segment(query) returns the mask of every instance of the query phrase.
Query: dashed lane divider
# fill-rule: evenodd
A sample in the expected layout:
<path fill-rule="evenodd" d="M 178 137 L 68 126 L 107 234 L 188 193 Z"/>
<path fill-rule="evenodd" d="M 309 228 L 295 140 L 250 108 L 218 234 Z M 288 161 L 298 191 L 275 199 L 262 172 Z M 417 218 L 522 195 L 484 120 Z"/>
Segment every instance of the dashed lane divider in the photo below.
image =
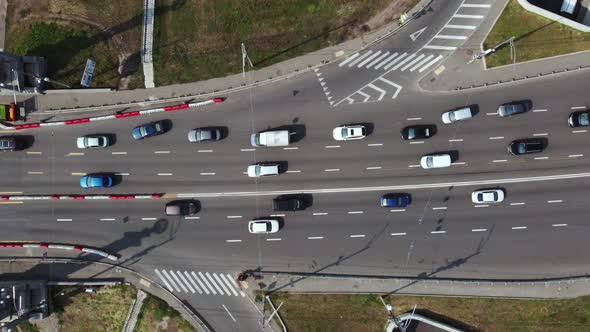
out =
<path fill-rule="evenodd" d="M 0 201 L 11 201 L 34 200 L 121 200 L 144 199 L 157 199 L 162 198 L 164 194 L 115 194 L 113 195 L 10 195 L 0 196 Z"/>
<path fill-rule="evenodd" d="M 108 259 L 113 261 L 117 261 L 119 257 L 100 250 L 79 246 L 59 244 L 41 243 L 34 243 L 12 242 L 0 242 L 0 248 L 40 248 L 55 249 L 77 251 L 84 252 L 101 256 Z"/>
<path fill-rule="evenodd" d="M 224 102 L 225 98 L 215 98 L 195 103 L 182 104 L 152 109 L 122 113 L 111 115 L 74 119 L 62 121 L 50 122 L 32 123 L 12 126 L 4 124 L 0 124 L 1 129 L 20 130 L 51 126 L 72 125 L 87 123 L 96 121 L 100 121 L 114 119 L 120 119 L 137 116 L 161 112 L 168 112 L 181 110 L 185 110 L 191 108 L 203 106 L 211 104 Z"/>

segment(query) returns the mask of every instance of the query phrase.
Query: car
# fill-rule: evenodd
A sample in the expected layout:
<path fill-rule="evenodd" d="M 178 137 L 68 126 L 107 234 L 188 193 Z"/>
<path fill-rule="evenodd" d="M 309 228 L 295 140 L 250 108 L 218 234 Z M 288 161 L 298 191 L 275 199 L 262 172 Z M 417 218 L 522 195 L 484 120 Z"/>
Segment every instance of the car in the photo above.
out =
<path fill-rule="evenodd" d="M 529 138 L 527 139 L 521 139 L 512 141 L 508 146 L 508 152 L 514 155 L 521 155 L 525 154 L 538 153 L 542 152 L 545 148 L 545 140 L 538 138 Z"/>
<path fill-rule="evenodd" d="M 264 234 L 275 233 L 279 231 L 280 225 L 278 219 L 262 219 L 260 220 L 253 220 L 248 223 L 248 229 L 250 233 L 255 234 Z"/>
<path fill-rule="evenodd" d="M 157 135 L 159 135 L 165 132 L 165 125 L 163 121 L 156 121 L 148 123 L 135 127 L 132 131 L 132 135 L 135 140 L 138 140 Z"/>
<path fill-rule="evenodd" d="M 107 188 L 112 187 L 113 183 L 113 179 L 111 176 L 102 174 L 90 174 L 80 178 L 80 186 L 83 188 Z"/>
<path fill-rule="evenodd" d="M 17 149 L 18 147 L 18 142 L 16 138 L 14 137 L 6 136 L 2 136 L 4 137 L 0 137 L 0 151 L 13 151 Z"/>
<path fill-rule="evenodd" d="M 381 207 L 400 207 L 404 208 L 408 206 L 410 203 L 411 199 L 410 195 L 403 193 L 390 193 L 383 195 L 380 199 L 380 203 Z"/>
<path fill-rule="evenodd" d="M 364 139 L 366 136 L 367 131 L 365 126 L 361 125 L 343 125 L 345 126 L 340 126 L 333 129 L 333 138 L 338 141 Z"/>
<path fill-rule="evenodd" d="M 441 119 L 443 123 L 448 124 L 460 121 L 466 120 L 473 117 L 473 111 L 471 107 L 463 107 L 457 109 L 446 112 L 442 114 Z"/>
<path fill-rule="evenodd" d="M 498 203 L 503 201 L 505 197 L 505 193 L 503 189 L 481 189 L 472 192 L 472 202 L 477 204 L 481 204 Z"/>
<path fill-rule="evenodd" d="M 196 214 L 198 211 L 199 207 L 198 203 L 192 200 L 180 200 L 168 202 L 165 206 L 165 214 L 168 216 L 188 216 Z"/>
<path fill-rule="evenodd" d="M 401 136 L 402 140 L 426 139 L 431 137 L 435 134 L 434 129 L 436 128 L 432 125 L 418 125 L 414 126 L 410 126 L 406 127 L 401 130 Z"/>
<path fill-rule="evenodd" d="M 275 163 L 259 163 L 248 166 L 247 173 L 249 177 L 257 177 L 274 176 L 279 175 L 279 171 L 280 165 Z"/>
<path fill-rule="evenodd" d="M 272 203 L 273 211 L 296 211 L 303 210 L 307 207 L 306 205 L 306 201 L 303 195 L 291 194 L 293 195 L 281 195 L 273 199 Z"/>
<path fill-rule="evenodd" d="M 196 142 L 213 141 L 217 141 L 221 139 L 222 135 L 220 129 L 216 128 L 198 128 L 191 130 L 188 134 L 188 138 L 189 142 Z"/>
<path fill-rule="evenodd" d="M 79 149 L 94 148 L 103 148 L 109 146 L 110 142 L 108 137 L 103 135 L 88 135 L 90 136 L 86 136 L 78 137 L 76 143 L 77 141 L 77 146 Z"/>
<path fill-rule="evenodd" d="M 437 154 L 433 155 L 426 155 L 421 158 L 420 163 L 421 167 L 424 169 L 449 167 L 451 164 L 451 158 L 450 154 Z"/>
<path fill-rule="evenodd" d="M 527 112 L 529 109 L 527 103 L 523 102 L 512 102 L 510 103 L 506 103 L 499 106 L 497 112 L 500 117 L 509 117 L 518 114 Z"/>
<path fill-rule="evenodd" d="M 590 110 L 583 110 L 585 111 L 580 111 L 574 112 L 569 115 L 568 122 L 568 126 L 573 127 L 590 126 Z"/>

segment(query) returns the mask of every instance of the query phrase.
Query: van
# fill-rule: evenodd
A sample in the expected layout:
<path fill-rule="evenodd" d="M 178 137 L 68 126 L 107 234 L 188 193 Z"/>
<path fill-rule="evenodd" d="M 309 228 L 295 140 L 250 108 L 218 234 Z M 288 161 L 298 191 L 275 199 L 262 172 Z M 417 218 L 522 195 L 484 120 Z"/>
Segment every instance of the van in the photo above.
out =
<path fill-rule="evenodd" d="M 458 121 L 462 121 L 473 117 L 473 113 L 471 108 L 469 107 L 463 107 L 465 108 L 461 108 L 443 113 L 442 115 L 442 119 L 443 123 L 448 124 L 453 123 Z"/>

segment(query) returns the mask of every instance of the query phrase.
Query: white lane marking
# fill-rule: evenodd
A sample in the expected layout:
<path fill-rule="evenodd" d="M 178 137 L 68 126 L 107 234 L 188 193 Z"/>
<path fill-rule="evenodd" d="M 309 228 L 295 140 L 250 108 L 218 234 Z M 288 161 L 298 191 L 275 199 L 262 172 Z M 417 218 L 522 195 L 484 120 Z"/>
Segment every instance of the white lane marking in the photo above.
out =
<path fill-rule="evenodd" d="M 192 286 L 184 276 L 182 272 L 180 271 L 176 271 L 179 277 L 186 285 L 191 292 L 192 293 L 194 294 L 195 293 L 195 289 Z"/>
<path fill-rule="evenodd" d="M 473 229 L 470 231 L 475 232 L 484 232 L 488 230 L 484 228 L 480 229 Z"/>
<path fill-rule="evenodd" d="M 408 118 L 405 120 L 410 121 L 418 121 L 423 119 L 420 117 L 414 117 L 412 118 Z"/>
<path fill-rule="evenodd" d="M 515 203 L 510 203 L 511 206 L 519 206 L 527 204 L 524 202 L 517 202 Z"/>
<path fill-rule="evenodd" d="M 173 292 L 174 291 L 166 279 L 158 269 L 155 269 L 155 271 L 158 276 L 163 282 L 167 289 L 171 292 Z"/>
<path fill-rule="evenodd" d="M 499 113 L 495 112 L 489 112 L 485 114 L 489 116 L 497 115 Z"/>
<path fill-rule="evenodd" d="M 548 200 L 547 203 L 561 203 L 564 201 L 562 200 Z"/>
<path fill-rule="evenodd" d="M 427 57 L 423 59 L 414 65 L 409 71 L 412 72 L 420 67 L 434 57 L 434 55 L 432 54 Z"/>
<path fill-rule="evenodd" d="M 390 56 L 386 59 L 382 61 L 374 67 L 375 70 L 379 69 L 381 67 L 386 64 L 398 55 L 400 54 L 396 52 Z"/>
<path fill-rule="evenodd" d="M 213 277 L 221 287 L 225 293 L 229 296 L 233 295 L 231 293 L 226 286 L 218 276 L 216 273 L 212 273 Z"/>
<path fill-rule="evenodd" d="M 569 224 L 562 223 L 560 224 L 552 224 L 552 227 L 564 227 L 568 225 Z"/>
<path fill-rule="evenodd" d="M 570 108 L 573 110 L 578 109 L 586 109 L 586 106 L 575 106 Z"/>
<path fill-rule="evenodd" d="M 217 293 L 215 289 L 208 280 L 203 273 L 199 271 L 198 274 L 199 276 L 204 282 L 211 291 L 213 295 L 216 295 Z M 208 292 L 205 293 L 208 294 Z M 205 289 L 207 289 L 206 287 Z"/>
<path fill-rule="evenodd" d="M 413 165 L 408 165 L 409 168 L 418 168 L 422 166 L 418 164 L 411 164 Z"/>
<path fill-rule="evenodd" d="M 162 270 L 161 272 L 172 285 L 176 291 L 180 293 L 180 289 L 176 284 L 172 278 L 170 276 L 166 270 Z"/>
<path fill-rule="evenodd" d="M 538 160 L 546 160 L 550 158 L 546 156 L 544 157 L 536 157 L 533 159 Z"/>
<path fill-rule="evenodd" d="M 409 61 L 416 57 L 417 53 L 412 53 L 414 54 L 411 54 L 392 68 L 392 71 L 394 71 L 398 69 Z"/>
<path fill-rule="evenodd" d="M 325 146 L 326 149 L 338 148 L 342 147 L 339 145 L 332 145 L 328 146 Z"/>
<path fill-rule="evenodd" d="M 504 139 L 504 136 L 497 136 L 493 137 L 489 137 L 490 140 L 493 140 Z"/>
<path fill-rule="evenodd" d="M 71 175 L 74 176 L 83 176 L 87 174 L 88 173 L 80 172 L 72 172 Z"/>
<path fill-rule="evenodd" d="M 185 271 L 183 272 L 186 277 L 194 287 L 199 293 L 199 294 L 203 294 L 203 291 L 201 289 L 195 282 L 191 277 L 187 271 Z"/>
<path fill-rule="evenodd" d="M 420 54 L 419 56 L 412 61 L 408 63 L 399 70 L 402 71 L 402 72 L 409 68 L 413 66 L 418 62 L 422 60 L 425 56 L 425 54 Z"/>
<path fill-rule="evenodd" d="M 338 66 L 341 67 L 343 66 L 358 56 L 359 56 L 359 53 L 355 53 L 345 59 L 341 62 L 340 62 Z"/>
<path fill-rule="evenodd" d="M 348 237 L 353 238 L 363 238 L 367 235 L 361 234 L 357 234 L 355 235 L 351 235 Z"/>
<path fill-rule="evenodd" d="M 461 7 L 472 8 L 489 8 L 492 6 L 488 4 L 467 4 L 463 3 L 465 4 L 461 4 Z"/>
<path fill-rule="evenodd" d="M 169 176 L 173 175 L 173 173 L 157 173 L 158 176 Z"/>
<path fill-rule="evenodd" d="M 503 160 L 494 160 L 491 162 L 495 163 L 499 163 L 506 162 L 508 161 L 505 159 L 501 159 Z"/>
<path fill-rule="evenodd" d="M 363 211 L 349 211 L 346 213 L 351 214 L 362 214 L 365 212 Z"/>
<path fill-rule="evenodd" d="M 458 25 L 449 24 L 445 25 L 445 28 L 457 29 L 461 29 L 474 30 L 478 27 L 477 26 L 469 25 Z"/>
<path fill-rule="evenodd" d="M 434 234 L 444 234 L 447 232 L 445 231 L 432 231 L 429 233 Z"/>
<path fill-rule="evenodd" d="M 167 151 L 154 151 L 155 154 L 168 154 L 171 152 L 169 151 L 165 150 Z"/>
<path fill-rule="evenodd" d="M 98 220 L 103 221 L 114 221 L 117 219 L 113 218 L 101 218 Z"/>
<path fill-rule="evenodd" d="M 223 303 L 222 306 L 233 321 L 233 322 L 237 322 L 233 315 L 231 313 L 228 309 Z"/>
<path fill-rule="evenodd" d="M 243 148 L 245 149 L 240 149 L 240 151 L 245 152 L 249 152 L 257 150 L 254 148 Z"/>
<path fill-rule="evenodd" d="M 177 282 L 185 293 L 188 293 L 188 291 L 184 284 L 181 282 L 174 272 L 175 271 L 169 270 L 170 275 L 172 275 L 173 279 Z"/>
<path fill-rule="evenodd" d="M 351 68 L 368 56 L 374 51 L 370 50 L 369 51 L 365 53 L 349 64 L 348 67 Z"/>
<path fill-rule="evenodd" d="M 573 155 L 568 155 L 569 158 L 574 158 L 583 157 L 583 154 L 571 154 Z"/>
<path fill-rule="evenodd" d="M 39 151 L 27 151 L 26 154 L 35 155 L 40 155 L 43 153 Z"/>
<path fill-rule="evenodd" d="M 212 150 L 199 150 L 196 152 L 201 153 L 210 153 L 214 151 Z"/>
<path fill-rule="evenodd" d="M 228 280 L 236 289 L 240 289 L 240 287 L 238 286 L 236 281 L 232 278 L 230 274 L 226 274 L 226 276 Z M 246 294 L 240 290 L 239 291 L 240 295 L 245 298 Z"/>
<path fill-rule="evenodd" d="M 461 139 L 450 139 L 447 141 L 452 142 L 462 142 L 465 140 Z"/>
<path fill-rule="evenodd" d="M 467 39 L 467 36 L 463 36 L 449 35 L 435 35 L 434 38 L 437 39 L 444 39 L 459 40 L 463 40 Z"/>
<path fill-rule="evenodd" d="M 187 220 L 198 220 L 201 218 L 197 216 L 185 216 L 184 219 Z"/>
<path fill-rule="evenodd" d="M 313 236 L 311 237 L 307 237 L 308 240 L 315 240 L 324 239 L 324 237 L 322 236 Z"/>
<path fill-rule="evenodd" d="M 482 15 L 472 15 L 460 14 L 456 14 L 452 16 L 455 18 L 464 18 L 477 19 L 481 19 L 485 17 Z"/>
<path fill-rule="evenodd" d="M 71 152 L 66 156 L 84 156 L 85 154 L 86 153 L 78 152 Z"/>
<path fill-rule="evenodd" d="M 341 170 L 339 169 L 326 169 L 323 171 L 328 172 L 337 172 Z"/>
<path fill-rule="evenodd" d="M 378 170 L 383 168 L 380 166 L 373 166 L 371 167 L 366 167 L 367 170 Z"/>
<path fill-rule="evenodd" d="M 276 241 L 280 241 L 283 239 L 279 238 L 268 238 L 265 240 L 269 242 Z"/>
<path fill-rule="evenodd" d="M 404 212 L 407 210 L 405 209 L 394 209 L 390 210 L 390 212 Z"/>
<path fill-rule="evenodd" d="M 68 218 L 61 218 L 57 219 L 57 221 L 72 221 L 72 219 Z"/>
<path fill-rule="evenodd" d="M 512 230 L 516 230 L 527 229 L 527 226 L 514 226 L 516 227 L 511 227 Z"/>
<path fill-rule="evenodd" d="M 444 50 L 446 50 L 453 51 L 457 49 L 457 47 L 447 46 L 428 45 L 427 45 L 422 48 L 427 49 Z M 443 56 L 438 56 L 441 57 Z"/>
<path fill-rule="evenodd" d="M 366 86 L 369 87 L 379 92 L 380 94 L 380 95 L 377 100 L 380 102 L 386 93 L 386 91 L 385 90 L 378 87 L 371 83 Z"/>
<path fill-rule="evenodd" d="M 153 217 L 142 217 L 141 220 L 144 221 L 150 221 L 157 220 L 157 218 Z"/>
<path fill-rule="evenodd" d="M 392 233 L 389 235 L 394 236 L 404 236 L 408 234 L 404 232 L 400 232 L 402 233 Z"/>
<path fill-rule="evenodd" d="M 317 212 L 312 214 L 314 216 L 324 216 L 329 214 L 325 212 Z"/>
<path fill-rule="evenodd" d="M 301 173 L 301 170 L 289 170 L 287 171 L 285 172 L 287 173 Z"/>
<path fill-rule="evenodd" d="M 586 130 L 573 130 L 572 133 L 585 133 L 588 131 Z"/>
<path fill-rule="evenodd" d="M 450 164 L 452 165 L 466 165 L 466 162 L 454 162 L 452 163 Z"/>
<path fill-rule="evenodd" d="M 227 240 L 224 242 L 231 243 L 238 243 L 243 241 L 239 239 L 229 239 L 231 240 Z"/>
<path fill-rule="evenodd" d="M 410 144 L 422 144 L 425 142 L 423 141 L 410 141 Z"/>
<path fill-rule="evenodd" d="M 447 210 L 448 207 L 433 207 L 432 210 Z"/>
<path fill-rule="evenodd" d="M 274 217 L 285 217 L 285 214 L 272 214 L 269 216 Z"/>
<path fill-rule="evenodd" d="M 387 71 L 387 70 L 399 61 L 404 58 L 409 54 L 406 53 L 404 53 L 402 54 L 391 62 L 384 67 L 383 70 Z"/>
<path fill-rule="evenodd" d="M 443 57 L 444 56 L 440 55 L 428 63 L 418 70 L 419 73 L 421 73 L 434 64 L 443 58 Z M 436 49 L 433 45 L 431 48 L 435 48 Z M 457 49 L 455 48 L 450 48 L 453 49 Z"/>
<path fill-rule="evenodd" d="M 297 150 L 300 148 L 296 147 L 284 147 L 283 150 Z"/>
<path fill-rule="evenodd" d="M 360 63 L 359 63 L 357 67 L 360 68 L 361 68 L 366 64 L 371 61 L 382 53 L 381 51 L 377 51 Z M 368 66 L 367 68 L 369 68 Z"/>
<path fill-rule="evenodd" d="M 383 143 L 370 143 L 366 145 L 370 147 L 383 146 Z"/>
<path fill-rule="evenodd" d="M 112 155 L 126 155 L 127 153 L 128 152 L 124 152 L 120 151 L 121 152 L 111 152 Z"/>
<path fill-rule="evenodd" d="M 201 172 L 200 175 L 205 176 L 209 176 L 216 175 L 216 173 L 214 172 Z"/>
<path fill-rule="evenodd" d="M 242 216 L 234 215 L 229 215 L 231 216 L 226 216 L 227 219 L 237 219 L 242 218 Z"/>
<path fill-rule="evenodd" d="M 489 205 L 487 204 L 483 204 L 481 205 L 474 205 L 474 208 L 478 208 L 489 207 Z"/>
<path fill-rule="evenodd" d="M 238 293 L 233 285 L 229 282 L 224 274 L 220 273 L 219 276 L 222 281 L 227 285 L 228 289 L 230 289 L 234 296 L 238 296 Z"/>
<path fill-rule="evenodd" d="M 535 109 L 537 110 L 532 110 L 532 112 L 546 112 L 549 110 L 547 109 Z"/>
<path fill-rule="evenodd" d="M 42 171 L 28 171 L 27 174 L 32 175 L 42 175 L 45 173 Z"/>
<path fill-rule="evenodd" d="M 537 133 L 533 134 L 533 136 L 546 136 L 549 134 L 547 133 Z"/>
<path fill-rule="evenodd" d="M 196 280 L 199 285 L 204 291 L 206 295 L 209 295 L 210 291 L 209 290 L 197 275 L 192 271 L 191 270 L 191 274 L 195 280 Z"/>
<path fill-rule="evenodd" d="M 115 175 L 122 176 L 128 176 L 131 174 L 129 173 L 115 173 Z"/>

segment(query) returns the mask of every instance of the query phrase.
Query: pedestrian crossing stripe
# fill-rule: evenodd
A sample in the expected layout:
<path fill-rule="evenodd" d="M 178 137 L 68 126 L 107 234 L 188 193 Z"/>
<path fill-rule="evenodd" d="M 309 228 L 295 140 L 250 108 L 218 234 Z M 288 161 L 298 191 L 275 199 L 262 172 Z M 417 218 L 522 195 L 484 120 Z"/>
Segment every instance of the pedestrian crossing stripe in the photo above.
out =
<path fill-rule="evenodd" d="M 170 292 L 200 294 L 211 295 L 239 296 L 244 297 L 246 296 L 234 279 L 230 274 L 204 272 L 184 271 L 175 270 L 155 269 L 155 273 L 165 286 Z"/>
<path fill-rule="evenodd" d="M 394 71 L 398 70 L 404 72 L 422 72 L 429 68 L 442 59 L 443 59 L 443 55 L 418 53 L 401 53 L 396 52 L 390 55 L 390 52 L 383 53 L 380 51 L 374 52 L 370 50 L 363 54 L 356 53 L 343 60 L 339 65 L 341 67 L 347 64 L 350 67 L 356 65 L 357 68 L 375 69 L 376 70 L 381 69 L 385 71 L 389 70 Z M 319 77 L 321 84 L 323 79 L 324 78 Z M 435 58 L 435 61 L 428 61 Z M 354 59 L 351 63 L 350 61 Z"/>

